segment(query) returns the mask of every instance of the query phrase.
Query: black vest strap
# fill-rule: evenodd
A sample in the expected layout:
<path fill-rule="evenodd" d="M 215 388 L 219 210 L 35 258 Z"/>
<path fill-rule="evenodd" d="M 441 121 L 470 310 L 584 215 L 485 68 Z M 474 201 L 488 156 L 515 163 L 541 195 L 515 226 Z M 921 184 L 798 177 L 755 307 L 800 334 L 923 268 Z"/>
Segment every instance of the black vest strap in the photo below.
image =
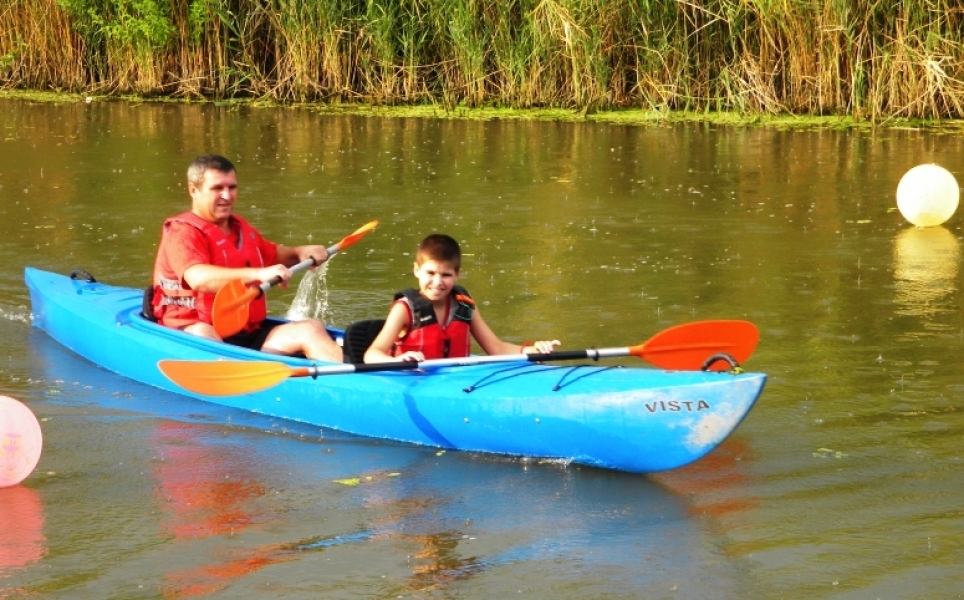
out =
<path fill-rule="evenodd" d="M 412 317 L 411 330 L 437 323 L 435 312 L 431 302 L 425 298 L 415 288 L 408 288 L 395 293 L 394 300 L 405 298 L 412 310 Z M 471 296 L 464 287 L 455 285 L 451 293 L 456 299 L 458 303 L 456 310 L 451 318 L 470 323 L 474 312 L 474 303 Z"/>

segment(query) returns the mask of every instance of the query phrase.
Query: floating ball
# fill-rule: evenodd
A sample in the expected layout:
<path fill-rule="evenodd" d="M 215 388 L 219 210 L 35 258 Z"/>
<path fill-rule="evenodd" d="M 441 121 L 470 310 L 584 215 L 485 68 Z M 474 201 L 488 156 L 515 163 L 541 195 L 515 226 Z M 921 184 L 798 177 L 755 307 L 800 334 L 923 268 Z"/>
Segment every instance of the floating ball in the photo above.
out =
<path fill-rule="evenodd" d="M 955 178 L 949 171 L 935 164 L 923 164 L 910 169 L 900 180 L 896 193 L 898 209 L 907 221 L 919 227 L 929 227 L 941 225 L 953 215 L 958 205 L 960 190 Z"/>
<path fill-rule="evenodd" d="M 0 396 L 0 488 L 17 485 L 31 473 L 39 460 L 42 447 L 42 433 L 37 419 L 27 406 L 12 398 Z"/>

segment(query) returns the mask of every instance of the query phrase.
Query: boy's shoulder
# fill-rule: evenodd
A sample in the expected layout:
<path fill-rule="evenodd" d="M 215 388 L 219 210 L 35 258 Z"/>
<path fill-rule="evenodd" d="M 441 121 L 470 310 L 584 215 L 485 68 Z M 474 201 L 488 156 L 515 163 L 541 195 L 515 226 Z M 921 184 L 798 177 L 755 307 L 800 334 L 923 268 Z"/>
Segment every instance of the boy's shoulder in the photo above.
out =
<path fill-rule="evenodd" d="M 421 294 L 419 290 L 412 288 L 407 288 L 395 293 L 394 302 L 402 301 L 408 308 L 411 319 L 410 324 L 413 329 L 433 324 L 437 322 L 434 306 L 431 301 Z M 468 291 L 462 286 L 457 285 L 452 288 L 451 296 L 457 301 L 456 309 L 452 315 L 453 319 L 467 322 L 471 322 L 475 307 L 475 303 Z"/>
<path fill-rule="evenodd" d="M 411 304 L 420 303 L 431 303 L 428 299 L 424 297 L 418 289 L 412 288 L 406 288 L 395 293 L 394 298 L 395 301 L 405 299 Z M 454 285 L 451 294 L 458 302 L 465 302 L 473 306 L 475 304 L 473 298 L 466 288 L 460 285 Z"/>
<path fill-rule="evenodd" d="M 454 285 L 452 295 L 458 302 L 470 305 L 470 306 L 474 307 L 475 303 L 470 293 L 464 287 L 459 285 Z"/>

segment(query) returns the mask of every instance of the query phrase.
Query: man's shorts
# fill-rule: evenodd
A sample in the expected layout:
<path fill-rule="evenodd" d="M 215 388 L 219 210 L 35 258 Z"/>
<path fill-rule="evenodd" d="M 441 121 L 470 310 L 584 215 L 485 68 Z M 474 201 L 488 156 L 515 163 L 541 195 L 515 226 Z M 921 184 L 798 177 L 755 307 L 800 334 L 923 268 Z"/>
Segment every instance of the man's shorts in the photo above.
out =
<path fill-rule="evenodd" d="M 243 331 L 237 334 L 225 338 L 224 342 L 229 344 L 243 347 L 255 350 L 261 350 L 267 337 L 274 328 L 282 324 L 280 321 L 266 320 L 261 322 L 257 328 L 250 331 Z"/>

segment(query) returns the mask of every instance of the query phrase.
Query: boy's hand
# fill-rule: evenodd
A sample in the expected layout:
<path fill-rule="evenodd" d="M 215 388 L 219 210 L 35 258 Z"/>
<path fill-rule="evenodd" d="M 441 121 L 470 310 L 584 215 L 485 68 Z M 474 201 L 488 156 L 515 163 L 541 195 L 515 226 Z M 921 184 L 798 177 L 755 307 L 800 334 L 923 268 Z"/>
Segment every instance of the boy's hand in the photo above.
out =
<path fill-rule="evenodd" d="M 560 340 L 552 340 L 550 341 L 536 341 L 522 347 L 522 352 L 528 354 L 545 354 L 553 352 L 554 348 L 560 345 Z"/>
<path fill-rule="evenodd" d="M 407 351 L 395 358 L 401 362 L 421 362 L 425 360 L 423 353 L 418 351 Z"/>

